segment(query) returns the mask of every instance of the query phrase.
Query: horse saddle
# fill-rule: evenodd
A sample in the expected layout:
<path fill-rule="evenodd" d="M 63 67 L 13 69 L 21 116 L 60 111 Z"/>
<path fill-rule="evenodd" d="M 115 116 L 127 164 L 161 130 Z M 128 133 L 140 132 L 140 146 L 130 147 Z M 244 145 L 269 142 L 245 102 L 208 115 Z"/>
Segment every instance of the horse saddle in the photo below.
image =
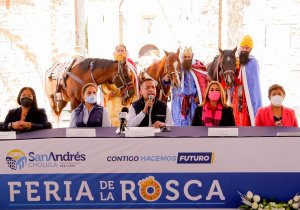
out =
<path fill-rule="evenodd" d="M 68 77 L 67 71 L 68 72 L 69 72 L 76 61 L 77 60 L 76 57 L 74 57 L 67 62 L 63 62 L 55 63 L 47 72 L 47 77 L 52 79 L 53 80 L 57 80 L 56 89 L 56 93 L 60 92 L 61 90 L 61 88 L 66 88 L 66 80 Z"/>

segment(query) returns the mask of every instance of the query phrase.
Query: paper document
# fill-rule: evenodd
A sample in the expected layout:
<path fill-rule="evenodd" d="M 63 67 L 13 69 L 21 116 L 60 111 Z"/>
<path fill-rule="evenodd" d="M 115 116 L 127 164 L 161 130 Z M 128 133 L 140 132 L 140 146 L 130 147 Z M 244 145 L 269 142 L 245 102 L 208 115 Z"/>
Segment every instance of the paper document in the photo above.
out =
<path fill-rule="evenodd" d="M 16 132 L 14 131 L 9 131 L 7 132 L 0 132 L 0 140 L 15 139 L 16 139 Z"/>
<path fill-rule="evenodd" d="M 279 132 L 278 131 L 277 136 L 300 136 L 300 132 Z"/>
<path fill-rule="evenodd" d="M 238 128 L 208 128 L 208 136 L 238 136 Z"/>
<path fill-rule="evenodd" d="M 160 132 L 160 130 L 159 128 L 147 127 L 129 127 L 127 131 L 127 128 L 124 133 L 125 133 L 125 137 L 146 137 L 155 136 L 155 133 Z"/>
<path fill-rule="evenodd" d="M 94 128 L 67 128 L 66 131 L 66 137 L 96 137 L 96 129 Z"/>

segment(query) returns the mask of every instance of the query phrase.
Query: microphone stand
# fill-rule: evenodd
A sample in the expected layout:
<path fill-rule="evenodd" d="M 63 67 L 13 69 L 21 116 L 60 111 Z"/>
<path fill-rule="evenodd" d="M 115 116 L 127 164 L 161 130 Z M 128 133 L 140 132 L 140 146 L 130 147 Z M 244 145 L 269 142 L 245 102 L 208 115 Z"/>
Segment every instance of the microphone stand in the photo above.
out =
<path fill-rule="evenodd" d="M 118 135 L 123 134 L 126 128 L 128 131 L 129 129 L 126 125 L 125 121 L 120 125 L 120 129 Z"/>

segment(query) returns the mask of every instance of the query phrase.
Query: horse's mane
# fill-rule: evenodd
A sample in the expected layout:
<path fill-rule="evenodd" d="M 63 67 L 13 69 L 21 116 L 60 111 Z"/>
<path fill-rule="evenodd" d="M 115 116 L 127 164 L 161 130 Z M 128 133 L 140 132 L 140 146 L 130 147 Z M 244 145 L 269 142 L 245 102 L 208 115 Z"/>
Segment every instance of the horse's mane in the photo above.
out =
<path fill-rule="evenodd" d="M 90 67 L 91 62 L 95 63 L 94 64 L 93 68 L 95 69 L 98 68 L 105 69 L 109 68 L 116 63 L 118 62 L 116 61 L 106 59 L 92 58 L 86 58 L 79 62 L 79 67 L 85 71 L 87 71 Z"/>
<path fill-rule="evenodd" d="M 167 56 L 164 56 L 163 58 L 157 61 L 154 61 L 149 67 L 148 66 L 146 70 L 149 71 L 151 69 L 157 70 L 160 69 L 164 69 L 164 66 Z"/>
<path fill-rule="evenodd" d="M 207 67 L 208 75 L 212 80 L 217 80 L 218 78 L 217 79 L 217 74 L 219 70 L 219 57 L 220 55 L 217 56 L 216 55 L 214 59 L 210 64 L 209 63 Z"/>

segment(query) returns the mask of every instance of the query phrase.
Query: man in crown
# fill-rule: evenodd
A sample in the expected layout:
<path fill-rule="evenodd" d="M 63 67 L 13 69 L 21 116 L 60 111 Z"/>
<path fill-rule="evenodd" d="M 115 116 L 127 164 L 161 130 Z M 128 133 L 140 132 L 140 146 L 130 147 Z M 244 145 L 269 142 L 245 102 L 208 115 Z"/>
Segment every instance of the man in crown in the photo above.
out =
<path fill-rule="evenodd" d="M 258 109 L 262 106 L 261 94 L 259 74 L 259 65 L 257 60 L 254 56 L 250 54 L 253 47 L 253 38 L 249 35 L 245 35 L 242 39 L 240 43 L 239 55 L 237 64 L 237 68 L 238 76 L 235 80 L 235 85 L 233 97 L 232 106 L 234 113 L 236 126 L 254 126 L 255 121 L 255 117 Z"/>
<path fill-rule="evenodd" d="M 105 107 L 108 111 L 110 115 L 112 126 L 116 126 L 115 127 L 119 126 L 120 121 L 118 115 L 121 111 L 124 106 L 128 107 L 131 103 L 139 98 L 139 91 L 138 84 L 137 69 L 134 62 L 129 58 L 127 57 L 128 53 L 128 52 L 125 45 L 124 44 L 120 44 L 115 47 L 115 49 L 113 53 L 114 59 L 120 62 L 126 62 L 127 67 L 130 71 L 130 76 L 134 85 L 135 89 L 134 95 L 126 101 L 126 105 L 122 103 L 122 97 L 121 93 L 114 84 L 105 83 L 101 85 L 104 95 L 104 105 Z"/>
<path fill-rule="evenodd" d="M 194 58 L 194 54 L 191 47 L 185 47 L 184 51 L 180 53 L 181 64 L 182 62 L 181 71 L 181 87 L 175 88 L 172 89 L 172 102 L 171 106 L 172 110 L 172 116 L 174 121 L 174 125 L 179 126 L 189 126 L 191 125 L 195 109 L 196 109 L 197 105 L 202 103 L 203 98 L 208 81 L 207 78 L 207 72 L 206 68 L 204 64 L 198 60 Z M 163 79 L 163 84 L 168 85 L 170 84 L 170 76 L 166 75 Z"/>

